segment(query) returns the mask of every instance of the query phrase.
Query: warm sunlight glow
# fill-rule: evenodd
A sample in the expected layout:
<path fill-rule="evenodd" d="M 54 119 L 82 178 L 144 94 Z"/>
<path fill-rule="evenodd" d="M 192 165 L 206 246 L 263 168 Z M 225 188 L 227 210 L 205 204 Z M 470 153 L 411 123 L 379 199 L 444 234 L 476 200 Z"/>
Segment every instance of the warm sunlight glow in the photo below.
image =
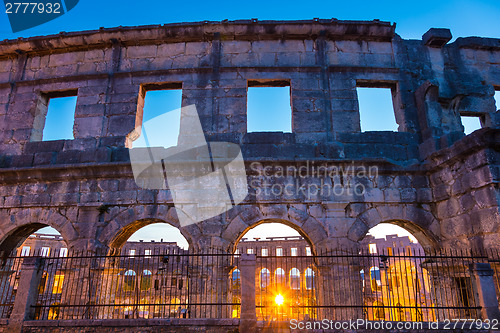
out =
<path fill-rule="evenodd" d="M 284 302 L 284 297 L 280 294 L 278 294 L 275 299 L 276 304 L 279 306 L 283 304 Z"/>

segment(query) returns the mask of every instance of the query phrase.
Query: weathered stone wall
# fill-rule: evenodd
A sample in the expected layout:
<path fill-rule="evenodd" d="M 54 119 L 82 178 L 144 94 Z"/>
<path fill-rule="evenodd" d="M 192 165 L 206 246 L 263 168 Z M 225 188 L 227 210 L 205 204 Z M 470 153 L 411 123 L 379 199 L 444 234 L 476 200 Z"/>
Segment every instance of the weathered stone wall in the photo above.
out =
<path fill-rule="evenodd" d="M 81 250 L 118 249 L 131 234 L 148 223 L 165 221 L 179 227 L 169 190 L 144 190 L 136 186 L 131 170 L 127 148 L 141 123 L 144 93 L 154 86 L 182 88 L 182 105 L 195 104 L 208 140 L 228 141 L 240 144 L 247 165 L 249 182 L 289 185 L 295 196 L 256 193 L 255 187 L 243 203 L 223 215 L 180 229 L 194 249 L 219 248 L 231 252 L 239 238 L 249 228 L 262 221 L 280 221 L 297 229 L 312 243 L 313 249 L 330 249 L 357 245 L 370 228 L 382 222 L 396 223 L 413 232 L 426 249 L 447 246 L 491 248 L 499 246 L 499 112 L 495 110 L 493 94 L 500 86 L 500 39 L 460 38 L 448 45 L 447 29 L 431 29 L 422 40 L 404 40 L 395 34 L 395 26 L 385 22 L 354 22 L 331 20 L 310 21 L 276 22 L 243 21 L 122 28 L 4 41 L 0 45 L 0 235 L 2 250 L 9 251 L 25 237 L 43 225 L 49 225 L 59 230 L 71 248 Z M 340 165 L 377 166 L 378 177 L 359 179 L 348 178 L 366 186 L 365 194 L 307 195 L 298 190 L 302 185 L 321 184 L 319 178 L 309 177 L 298 179 L 265 175 L 251 165 L 257 161 L 263 166 L 300 166 L 310 162 Z M 292 133 L 246 133 L 247 87 L 252 84 L 270 85 L 274 82 L 286 82 L 291 86 Z M 399 132 L 361 132 L 356 87 L 390 87 Z M 73 131 L 75 140 L 40 141 L 48 98 L 75 92 L 78 97 Z M 465 137 L 459 114 L 481 115 L 484 129 Z"/>
<path fill-rule="evenodd" d="M 176 319 L 166 320 L 162 319 L 144 320 L 138 319 L 128 320 L 124 319 L 116 320 L 76 320 L 54 321 L 40 321 L 26 322 L 23 326 L 23 332 L 38 333 L 53 333 L 66 332 L 70 331 L 80 333 L 89 332 L 89 328 L 93 332 L 136 332 L 193 332 L 222 333 L 227 333 L 238 332 L 239 319 L 200 319 L 180 320 Z"/>

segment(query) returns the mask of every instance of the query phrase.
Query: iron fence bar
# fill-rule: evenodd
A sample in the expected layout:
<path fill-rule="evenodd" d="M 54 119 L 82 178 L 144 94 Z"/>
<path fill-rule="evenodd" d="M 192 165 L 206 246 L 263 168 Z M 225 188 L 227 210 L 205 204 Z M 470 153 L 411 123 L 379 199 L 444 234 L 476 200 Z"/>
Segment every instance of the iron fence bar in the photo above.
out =
<path fill-rule="evenodd" d="M 332 253 L 321 252 L 311 256 L 283 252 L 283 256 L 264 255 L 255 248 L 256 260 L 257 305 L 259 318 L 282 319 L 294 317 L 315 319 L 320 309 L 338 309 L 333 318 L 343 318 L 348 316 L 350 309 L 362 309 L 365 318 L 373 316 L 376 309 L 389 309 L 388 319 L 399 319 L 401 309 L 410 311 L 411 319 L 433 320 L 433 316 L 439 319 L 452 316 L 452 311 L 475 318 L 480 308 L 473 296 L 470 284 L 471 273 L 467 270 L 469 263 L 481 261 L 490 262 L 500 261 L 494 253 L 476 255 L 472 252 L 442 251 L 429 254 L 411 253 L 398 249 L 391 253 L 367 254 L 336 250 Z M 68 253 L 68 257 L 58 257 L 55 252 L 45 258 L 42 267 L 47 273 L 44 289 L 34 307 L 40 309 L 40 318 L 47 318 L 56 307 L 60 318 L 122 318 L 124 314 L 120 309 L 131 307 L 134 316 L 172 317 L 187 313 L 191 317 L 231 317 L 235 307 L 242 305 L 234 297 L 232 270 L 227 270 L 229 277 L 220 270 L 230 264 L 236 270 L 238 266 L 238 255 L 211 250 L 203 254 L 169 253 L 170 263 L 161 264 L 166 255 L 152 251 L 151 255 L 137 254 L 131 259 L 129 255 L 111 256 L 99 254 L 94 256 L 76 252 Z M 453 282 L 454 277 L 460 278 L 455 292 L 452 286 L 436 286 L 435 282 L 440 281 L 441 275 Z M 275 296 L 283 288 L 288 291 L 285 307 L 276 307 Z M 133 291 L 124 290 L 127 270 L 135 270 Z M 64 274 L 62 293 L 54 293 L 54 278 L 57 273 Z M 83 276 L 86 280 L 87 295 L 78 294 L 79 283 Z M 433 275 L 438 274 L 430 284 L 423 272 L 424 263 Z M 353 291 L 362 293 L 360 305 L 348 297 Z M 378 273 L 381 280 L 380 291 L 373 291 L 370 287 L 380 288 L 372 280 Z M 371 270 L 379 266 L 383 258 L 388 266 L 380 270 L 381 274 Z M 319 290 L 315 280 L 321 274 L 323 290 Z M 321 264 L 331 278 L 320 273 L 317 263 Z M 10 303 L 3 301 L 0 305 L 3 314 Z M 498 268 L 493 264 L 494 270 L 498 289 Z M 467 299 L 467 306 L 459 304 L 462 299 Z M 361 278 L 357 276 L 362 267 L 364 274 Z M 410 272 L 405 275 L 398 275 L 397 271 Z M 389 304 L 384 304 L 384 292 Z M 309 277 L 308 268 L 315 272 Z M 8 277 L 13 281 L 16 272 Z M 340 304 L 341 300 L 350 300 L 345 304 Z M 334 283 L 344 283 L 341 288 Z M 9 267 L 15 268 L 15 261 Z M 364 289 L 360 291 L 361 286 L 364 281 Z"/>

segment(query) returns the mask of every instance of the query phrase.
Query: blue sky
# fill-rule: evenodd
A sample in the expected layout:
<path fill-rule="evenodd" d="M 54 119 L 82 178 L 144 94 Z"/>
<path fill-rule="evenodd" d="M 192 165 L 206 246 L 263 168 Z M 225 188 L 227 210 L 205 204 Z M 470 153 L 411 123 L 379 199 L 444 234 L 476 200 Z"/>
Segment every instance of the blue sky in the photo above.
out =
<path fill-rule="evenodd" d="M 396 32 L 405 39 L 419 39 L 430 27 L 449 28 L 455 38 L 459 37 L 476 36 L 500 38 L 500 1 L 429 1 L 425 0 L 416 2 L 406 1 L 358 1 L 354 2 L 340 1 L 265 1 L 259 0 L 248 2 L 220 1 L 147 1 L 142 2 L 123 0 L 92 1 L 80 0 L 79 4 L 68 13 L 48 23 L 16 34 L 12 33 L 5 12 L 0 10 L 0 40 L 43 35 L 56 34 L 62 31 L 76 31 L 97 29 L 101 27 L 130 26 L 182 22 L 230 20 L 258 18 L 260 20 L 293 20 L 319 18 L 336 18 L 342 20 L 367 20 L 378 19 L 397 23 Z M 389 102 L 382 110 L 388 111 L 388 117 L 361 118 L 362 129 L 366 130 L 378 120 L 394 131 L 392 107 Z M 63 125 L 62 119 L 71 118 L 69 113 L 50 116 L 61 121 L 55 123 L 56 130 L 47 129 L 44 134 L 45 139 L 52 138 Z M 154 117 L 155 112 L 171 107 L 155 108 L 162 103 L 151 94 L 151 100 L 149 107 L 153 108 L 148 119 Z M 376 103 L 364 103 L 363 109 L 372 108 L 375 104 L 380 110 L 384 97 L 380 97 Z M 58 133 L 64 136 L 71 137 L 71 130 Z M 155 236 L 159 231 L 153 230 L 150 235 Z M 145 234 L 142 239 L 152 238 Z M 266 125 L 277 124 L 271 121 Z M 60 106 L 59 111 L 67 108 Z M 69 111 L 75 107 L 68 106 Z M 258 111 L 264 108 L 257 106 Z M 251 130 L 254 125 L 249 124 Z"/>
<path fill-rule="evenodd" d="M 153 0 L 141 2 L 127 0 L 119 1 L 115 0 L 97 1 L 81 0 L 75 8 L 57 19 L 42 25 L 16 34 L 12 34 L 5 12 L 1 10 L 0 27 L 0 39 L 52 34 L 64 31 L 73 31 L 97 29 L 101 27 L 127 26 L 211 20 L 235 19 L 288 20 L 322 18 L 335 18 L 343 20 L 367 20 L 378 19 L 397 23 L 397 33 L 404 38 L 419 39 L 430 27 L 441 27 L 450 28 L 454 37 L 474 36 L 499 37 L 500 25 L 500 0 L 482 1 L 432 1 L 424 0 L 416 2 L 408 1 L 358 1 L 354 2 L 342 1 L 268 1 L 256 0 L 248 2 L 220 1 L 163 1 Z"/>

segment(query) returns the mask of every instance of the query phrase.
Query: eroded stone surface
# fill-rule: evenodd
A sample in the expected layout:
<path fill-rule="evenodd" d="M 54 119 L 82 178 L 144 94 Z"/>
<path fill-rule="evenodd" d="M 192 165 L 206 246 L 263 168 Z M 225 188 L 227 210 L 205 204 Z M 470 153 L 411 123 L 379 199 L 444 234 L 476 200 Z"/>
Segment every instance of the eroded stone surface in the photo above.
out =
<path fill-rule="evenodd" d="M 500 85 L 500 39 L 459 38 L 453 43 L 442 42 L 449 37 L 444 31 L 430 31 L 422 41 L 401 39 L 388 22 L 313 21 L 208 23 L 113 29 L 4 41 L 0 45 L 0 232 L 3 250 L 9 250 L 15 244 L 12 237 L 46 224 L 58 229 L 70 246 L 79 250 L 120 247 L 128 234 L 149 223 L 163 221 L 179 226 L 169 190 L 145 190 L 136 186 L 130 167 L 127 138 L 142 121 L 143 92 L 155 84 L 182 87 L 183 105 L 195 104 L 208 141 L 227 141 L 240 144 L 246 162 L 250 195 L 242 204 L 219 216 L 180 230 L 196 250 L 217 246 L 229 252 L 243 232 L 258 222 L 283 222 L 301 231 L 315 246 L 327 249 L 356 244 L 373 225 L 384 222 L 396 222 L 414 232 L 425 247 L 451 246 L 488 248 L 497 246 L 500 219 L 499 164 L 500 114 L 496 109 L 493 94 Z M 293 133 L 246 133 L 246 95 L 248 82 L 288 82 L 291 88 L 292 122 Z M 361 132 L 356 86 L 392 88 L 394 109 L 400 132 Z M 75 90 L 78 97 L 73 131 L 75 140 L 41 141 L 47 97 Z M 332 178 L 280 176 L 262 174 L 263 168 L 300 167 L 314 161 L 315 165 L 377 167 L 377 175 L 364 177 L 350 176 Z M 345 184 L 363 184 L 363 194 L 308 192 L 300 189 Z M 460 114 L 481 116 L 486 128 L 464 137 Z M 264 184 L 291 188 L 292 194 L 258 191 Z"/>

